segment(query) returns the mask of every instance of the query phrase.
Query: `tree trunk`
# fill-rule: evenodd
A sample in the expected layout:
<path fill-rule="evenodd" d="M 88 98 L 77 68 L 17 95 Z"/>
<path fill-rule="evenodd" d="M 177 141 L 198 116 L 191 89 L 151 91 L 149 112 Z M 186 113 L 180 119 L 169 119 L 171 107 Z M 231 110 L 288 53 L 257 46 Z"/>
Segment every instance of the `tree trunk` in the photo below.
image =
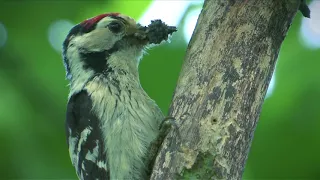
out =
<path fill-rule="evenodd" d="M 156 160 L 151 179 L 156 180 L 181 179 L 241 179 L 255 128 L 258 120 L 262 105 L 276 62 L 279 50 L 299 6 L 299 0 L 249 0 L 245 3 L 240 0 L 206 0 L 187 50 L 184 64 L 178 82 L 170 109 L 170 115 L 176 118 L 179 129 L 175 129 L 169 133 L 162 145 L 161 149 Z"/>

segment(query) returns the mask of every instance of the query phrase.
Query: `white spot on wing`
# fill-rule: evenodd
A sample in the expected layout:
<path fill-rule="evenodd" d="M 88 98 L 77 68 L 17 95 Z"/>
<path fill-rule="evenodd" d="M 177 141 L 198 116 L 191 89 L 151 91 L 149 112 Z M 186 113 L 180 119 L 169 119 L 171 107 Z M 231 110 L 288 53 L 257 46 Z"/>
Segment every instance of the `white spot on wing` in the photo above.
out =
<path fill-rule="evenodd" d="M 83 143 L 84 142 L 87 140 L 88 135 L 90 135 L 92 128 L 90 127 L 88 127 L 84 129 L 81 133 L 81 134 L 78 145 L 78 151 L 76 152 L 80 152 L 81 150 L 81 146 Z"/>
<path fill-rule="evenodd" d="M 77 164 L 77 154 L 75 154 L 75 150 L 76 144 L 78 140 L 76 137 L 74 138 L 70 136 L 68 141 L 69 143 L 69 152 L 71 159 L 73 165 Z"/>
<path fill-rule="evenodd" d="M 105 169 L 106 171 L 106 163 L 102 161 L 98 161 L 97 164 L 98 167 L 101 168 Z"/>
<path fill-rule="evenodd" d="M 99 148 L 98 141 L 96 141 L 96 146 L 93 150 L 92 152 L 88 151 L 85 158 L 87 160 L 91 160 L 89 161 L 95 162 L 97 157 L 98 157 L 99 152 Z"/>
<path fill-rule="evenodd" d="M 82 161 L 82 169 L 85 171 L 84 161 L 83 163 Z"/>

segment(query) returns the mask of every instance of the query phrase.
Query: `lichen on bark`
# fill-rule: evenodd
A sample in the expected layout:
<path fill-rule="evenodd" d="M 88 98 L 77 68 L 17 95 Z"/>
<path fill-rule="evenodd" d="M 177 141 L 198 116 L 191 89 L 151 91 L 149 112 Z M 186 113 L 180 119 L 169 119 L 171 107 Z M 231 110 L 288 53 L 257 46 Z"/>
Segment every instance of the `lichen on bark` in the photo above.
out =
<path fill-rule="evenodd" d="M 155 164 L 151 178 L 152 180 L 173 179 L 241 179 L 245 163 L 266 91 L 272 75 L 280 47 L 291 24 L 292 20 L 298 9 L 299 5 L 299 0 L 266 0 L 248 1 L 243 5 L 242 1 L 228 0 L 206 0 L 187 50 L 184 64 L 178 82 L 170 109 L 169 115 L 176 118 L 181 139 L 177 135 L 177 130 L 171 131 L 163 143 Z"/>

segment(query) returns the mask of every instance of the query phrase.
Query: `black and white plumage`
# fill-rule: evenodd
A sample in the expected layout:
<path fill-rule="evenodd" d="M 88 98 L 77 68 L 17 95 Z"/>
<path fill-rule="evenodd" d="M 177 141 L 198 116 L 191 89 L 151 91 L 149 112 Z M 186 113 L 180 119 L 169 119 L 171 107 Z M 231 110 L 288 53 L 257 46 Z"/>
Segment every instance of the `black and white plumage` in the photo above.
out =
<path fill-rule="evenodd" d="M 159 125 L 165 117 L 157 105 L 146 93 L 140 85 L 138 67 L 144 49 L 149 43 L 146 32 L 146 27 L 142 27 L 131 18 L 117 13 L 100 15 L 82 22 L 71 29 L 63 45 L 63 52 L 64 62 L 67 73 L 67 78 L 70 82 L 70 91 L 67 109 L 66 131 L 70 157 L 79 178 L 84 180 L 99 179 L 146 179 L 146 157 L 150 144 L 159 135 Z"/>
<path fill-rule="evenodd" d="M 105 160 L 106 155 L 103 144 L 102 133 L 100 126 L 100 122 L 95 115 L 91 112 L 92 102 L 86 91 L 82 91 L 70 97 L 67 109 L 67 131 L 68 141 L 70 154 L 73 154 L 72 158 L 72 162 L 79 162 L 73 166 L 77 169 L 82 169 L 86 171 L 86 173 L 79 172 L 78 176 L 84 179 L 109 179 L 109 175 L 107 172 L 107 164 Z"/>

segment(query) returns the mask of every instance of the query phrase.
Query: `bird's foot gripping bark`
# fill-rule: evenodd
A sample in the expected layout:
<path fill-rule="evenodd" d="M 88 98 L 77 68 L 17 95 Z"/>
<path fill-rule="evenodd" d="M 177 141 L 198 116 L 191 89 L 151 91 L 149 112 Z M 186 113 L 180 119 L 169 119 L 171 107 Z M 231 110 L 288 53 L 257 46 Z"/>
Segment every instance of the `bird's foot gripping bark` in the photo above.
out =
<path fill-rule="evenodd" d="M 148 170 L 148 176 L 152 175 L 151 174 L 154 162 L 158 153 L 158 151 L 160 147 L 166 136 L 170 131 L 172 129 L 178 130 L 178 127 L 175 118 L 171 117 L 166 117 L 161 123 L 159 127 L 159 134 L 155 140 L 150 144 L 148 154 L 146 159 L 146 163 Z M 179 134 L 177 130 L 178 136 Z"/>

